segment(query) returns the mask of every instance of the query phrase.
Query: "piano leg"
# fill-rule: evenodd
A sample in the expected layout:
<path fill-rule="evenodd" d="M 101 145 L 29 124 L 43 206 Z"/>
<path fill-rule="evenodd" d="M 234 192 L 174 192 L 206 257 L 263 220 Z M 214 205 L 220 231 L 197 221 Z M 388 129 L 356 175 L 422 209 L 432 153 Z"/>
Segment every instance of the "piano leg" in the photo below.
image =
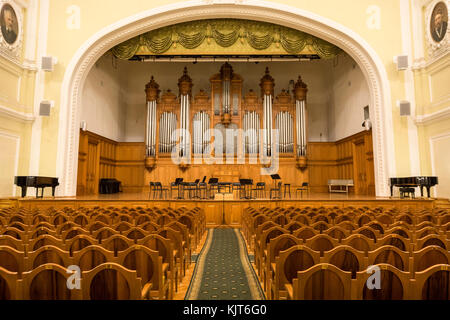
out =
<path fill-rule="evenodd" d="M 55 197 L 55 193 L 56 187 L 52 187 L 52 197 Z"/>
<path fill-rule="evenodd" d="M 423 186 L 420 186 L 421 197 L 423 197 Z"/>
<path fill-rule="evenodd" d="M 26 197 L 27 193 L 27 186 L 22 186 L 21 189 L 22 198 Z"/>
<path fill-rule="evenodd" d="M 430 191 L 431 187 L 430 186 L 426 186 L 428 198 L 430 198 Z"/>
<path fill-rule="evenodd" d="M 391 197 L 393 197 L 393 186 L 391 185 L 390 187 Z"/>
<path fill-rule="evenodd" d="M 36 187 L 36 198 L 39 198 L 39 189 L 40 188 Z"/>

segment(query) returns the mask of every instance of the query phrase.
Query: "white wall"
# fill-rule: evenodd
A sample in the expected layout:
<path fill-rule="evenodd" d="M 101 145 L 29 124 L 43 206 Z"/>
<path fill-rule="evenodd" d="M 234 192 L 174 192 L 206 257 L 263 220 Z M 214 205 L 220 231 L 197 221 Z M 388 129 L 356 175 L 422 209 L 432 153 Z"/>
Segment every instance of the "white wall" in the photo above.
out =
<path fill-rule="evenodd" d="M 182 76 L 184 67 L 187 66 L 188 72 L 194 83 L 193 92 L 195 96 L 201 88 L 210 94 L 210 77 L 219 72 L 223 63 L 182 63 L 168 62 L 148 63 L 121 61 L 120 66 L 123 89 L 126 94 L 127 109 L 125 141 L 129 142 L 144 141 L 145 123 L 145 85 L 153 75 L 162 90 L 171 89 L 173 93 L 178 94 L 177 80 Z M 265 68 L 269 66 L 270 74 L 275 80 L 275 95 L 279 94 L 282 89 L 289 89 L 289 80 L 297 81 L 299 74 L 308 86 L 308 107 L 310 111 L 309 124 L 309 135 L 311 141 L 320 141 L 320 134 L 322 134 L 322 141 L 328 141 L 328 120 L 326 116 L 328 105 L 329 79 L 331 75 L 331 61 L 318 60 L 309 62 L 294 62 L 246 63 L 240 62 L 231 64 L 235 73 L 240 74 L 244 78 L 243 89 L 244 96 L 251 88 L 259 95 L 260 91 L 259 83 L 265 72 Z"/>
<path fill-rule="evenodd" d="M 83 92 L 82 109 L 81 120 L 87 121 L 87 130 L 116 141 L 122 141 L 125 136 L 126 105 L 123 100 L 121 77 L 120 75 L 121 71 L 116 61 L 108 54 L 102 57 L 92 68 L 87 78 Z"/>
<path fill-rule="evenodd" d="M 365 78 L 361 70 L 354 60 L 347 55 L 340 55 L 334 63 L 332 67 L 332 76 L 330 79 L 330 92 L 328 120 L 329 124 L 329 137 L 330 141 L 336 141 L 360 132 L 365 129 L 361 126 L 364 120 L 364 107 L 369 105 L 370 99 L 369 89 Z"/>

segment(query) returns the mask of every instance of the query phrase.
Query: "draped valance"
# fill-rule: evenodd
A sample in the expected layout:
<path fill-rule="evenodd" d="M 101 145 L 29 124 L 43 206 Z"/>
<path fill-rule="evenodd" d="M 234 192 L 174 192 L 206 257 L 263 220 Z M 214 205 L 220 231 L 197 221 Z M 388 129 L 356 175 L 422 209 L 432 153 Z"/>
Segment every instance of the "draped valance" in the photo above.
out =
<path fill-rule="evenodd" d="M 332 58 L 341 52 L 340 48 L 321 39 L 300 31 L 281 26 L 263 22 L 232 19 L 214 19 L 188 22 L 162 28 L 141 35 L 126 41 L 110 50 L 117 58 L 127 60 L 137 55 L 187 54 L 216 54 L 220 52 L 224 54 L 287 54 L 292 55 L 315 54 L 324 59 Z"/>

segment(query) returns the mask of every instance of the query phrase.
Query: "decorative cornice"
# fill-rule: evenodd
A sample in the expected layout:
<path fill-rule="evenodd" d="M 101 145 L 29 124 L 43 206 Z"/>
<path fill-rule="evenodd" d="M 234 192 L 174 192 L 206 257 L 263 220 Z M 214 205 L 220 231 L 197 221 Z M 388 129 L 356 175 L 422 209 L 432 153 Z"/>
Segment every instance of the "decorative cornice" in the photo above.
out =
<path fill-rule="evenodd" d="M 430 59 L 426 60 L 423 58 L 415 60 L 413 64 L 412 69 L 415 71 L 417 71 L 429 68 L 429 67 L 438 62 L 439 62 L 449 55 L 450 55 L 450 50 L 446 50 L 448 51 L 443 51 L 438 54 L 432 56 Z"/>
<path fill-rule="evenodd" d="M 11 118 L 18 121 L 25 122 L 32 122 L 35 120 L 35 116 L 33 114 L 20 112 L 1 105 L 0 106 L 0 116 Z"/>
<path fill-rule="evenodd" d="M 421 125 L 423 126 L 428 125 L 432 123 L 444 120 L 450 118 L 450 107 L 446 108 L 430 114 L 428 114 L 416 116 L 414 120 L 417 125 Z"/>
<path fill-rule="evenodd" d="M 194 0 L 163 6 L 126 18 L 103 29 L 93 36 L 80 47 L 67 67 L 62 87 L 60 128 L 66 128 L 59 135 L 57 165 L 57 173 L 62 179 L 60 191 L 65 195 L 76 195 L 76 188 L 80 102 L 81 91 L 86 77 L 91 67 L 100 57 L 114 46 L 143 33 L 163 27 L 187 21 L 195 20 L 201 17 L 205 19 L 235 17 L 233 18 L 264 21 L 281 25 L 308 33 L 331 43 L 343 49 L 360 65 L 369 86 L 371 94 L 371 106 L 374 111 L 373 127 L 376 185 L 377 195 L 388 195 L 388 176 L 395 173 L 395 152 L 392 138 L 393 132 L 390 89 L 386 70 L 380 58 L 365 40 L 355 32 L 333 21 L 310 12 L 286 5 L 271 2 L 252 0 L 238 5 L 239 1 L 232 1 L 233 4 L 208 4 L 204 1 Z"/>

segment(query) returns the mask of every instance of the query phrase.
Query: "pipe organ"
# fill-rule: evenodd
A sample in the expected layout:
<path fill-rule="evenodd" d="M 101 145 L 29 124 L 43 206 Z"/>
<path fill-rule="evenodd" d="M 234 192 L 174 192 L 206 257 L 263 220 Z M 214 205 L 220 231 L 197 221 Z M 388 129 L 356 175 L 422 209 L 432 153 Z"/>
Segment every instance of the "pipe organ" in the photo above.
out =
<path fill-rule="evenodd" d="M 218 74 L 210 77 L 210 94 L 202 90 L 194 96 L 192 95 L 193 81 L 189 76 L 186 67 L 178 83 L 179 92 L 178 96 L 168 90 L 160 96 L 159 86 L 153 77 L 146 86 L 147 100 L 146 149 L 146 163 L 153 164 L 148 169 L 153 169 L 159 159 L 170 159 L 175 146 L 178 146 L 178 158 L 189 160 L 193 157 L 209 154 L 215 157 L 214 146 L 218 144 L 213 134 L 215 127 L 224 132 L 236 134 L 238 139 L 233 140 L 236 157 L 243 154 L 270 157 L 275 147 L 281 158 L 297 160 L 297 168 L 306 169 L 307 135 L 307 108 L 306 101 L 307 87 L 300 77 L 294 87 L 294 92 L 283 90 L 275 96 L 275 82 L 267 68 L 259 84 L 261 92 L 259 96 L 252 90 L 243 96 L 242 88 L 243 80 L 241 76 L 234 73 L 231 65 L 225 63 Z M 276 146 L 272 129 L 278 130 L 278 137 Z M 299 158 L 303 165 L 298 165 Z M 148 160 L 153 158 L 154 162 Z M 175 135 L 178 129 L 179 134 Z"/>

